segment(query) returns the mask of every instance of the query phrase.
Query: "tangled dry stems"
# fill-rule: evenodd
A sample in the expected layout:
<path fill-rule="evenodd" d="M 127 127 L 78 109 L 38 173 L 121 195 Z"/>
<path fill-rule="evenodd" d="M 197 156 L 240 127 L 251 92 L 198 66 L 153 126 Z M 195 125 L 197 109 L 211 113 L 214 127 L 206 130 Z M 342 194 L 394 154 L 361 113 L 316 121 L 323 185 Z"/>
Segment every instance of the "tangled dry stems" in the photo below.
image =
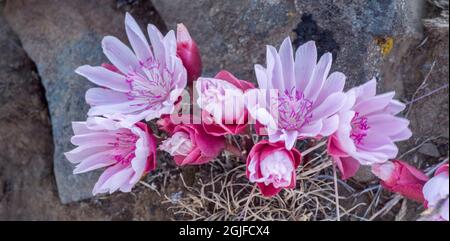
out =
<path fill-rule="evenodd" d="M 255 184 L 249 182 L 245 175 L 245 163 L 240 158 L 231 156 L 226 153 L 215 161 L 202 167 L 193 186 L 189 186 L 183 181 L 187 192 L 185 196 L 175 201 L 166 194 L 164 203 L 169 204 L 169 209 L 173 211 L 177 219 L 192 220 L 232 220 L 236 221 L 247 220 L 295 220 L 299 221 L 316 220 L 336 220 L 348 216 L 352 216 L 354 211 L 364 203 L 357 204 L 348 209 L 338 205 L 335 198 L 336 193 L 332 172 L 332 164 L 323 148 L 323 143 L 319 143 L 303 153 L 313 156 L 310 160 L 302 165 L 297 171 L 297 187 L 292 190 L 285 190 L 273 197 L 268 198 L 261 195 Z M 338 206 L 340 212 L 335 211 Z M 340 217 L 337 217 L 336 213 L 340 213 Z M 180 175 L 182 181 L 184 176 Z"/>

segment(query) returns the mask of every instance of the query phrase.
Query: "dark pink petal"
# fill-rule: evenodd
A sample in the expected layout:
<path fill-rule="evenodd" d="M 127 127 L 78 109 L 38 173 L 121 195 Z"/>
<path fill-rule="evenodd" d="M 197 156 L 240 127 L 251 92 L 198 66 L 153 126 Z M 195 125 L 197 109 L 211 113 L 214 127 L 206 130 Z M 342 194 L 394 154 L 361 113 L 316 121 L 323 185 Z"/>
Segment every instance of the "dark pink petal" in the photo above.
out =
<path fill-rule="evenodd" d="M 177 29 L 177 54 L 181 59 L 187 71 L 188 77 L 188 82 L 191 83 L 197 79 L 201 75 L 202 69 L 202 63 L 199 50 L 195 41 L 191 37 L 186 27 L 182 24 L 178 24 Z"/>
<path fill-rule="evenodd" d="M 344 180 L 354 176 L 358 170 L 360 166 L 360 164 L 356 159 L 349 157 L 337 157 L 336 155 L 333 159 L 336 165 L 339 169 L 341 173 L 341 178 Z"/>

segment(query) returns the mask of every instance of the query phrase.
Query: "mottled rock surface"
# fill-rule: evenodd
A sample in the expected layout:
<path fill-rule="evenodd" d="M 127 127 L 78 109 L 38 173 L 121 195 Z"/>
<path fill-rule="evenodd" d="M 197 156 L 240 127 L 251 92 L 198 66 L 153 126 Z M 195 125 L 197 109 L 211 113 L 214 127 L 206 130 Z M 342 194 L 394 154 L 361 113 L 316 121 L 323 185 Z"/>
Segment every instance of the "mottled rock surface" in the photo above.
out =
<path fill-rule="evenodd" d="M 99 173 L 94 172 L 78 175 L 72 175 L 73 166 L 65 158 L 63 153 L 73 148 L 69 141 L 72 135 L 71 121 L 85 120 L 88 107 L 84 100 L 84 93 L 91 85 L 88 81 L 74 73 L 74 69 L 83 64 L 98 65 L 106 61 L 101 49 L 101 38 L 106 35 L 114 35 L 126 41 L 124 27 L 124 12 L 116 8 L 117 2 L 112 0 L 91 1 L 87 0 L 80 1 L 30 0 L 28 1 L 7 1 L 5 8 L 5 16 L 21 40 L 25 50 L 35 63 L 45 89 L 51 118 L 54 146 L 54 169 L 60 198 L 63 203 L 80 200 L 91 196 L 91 191 Z M 140 5 L 138 9 L 139 21 L 147 23 L 153 22 L 161 27 L 161 23 L 154 21 L 151 11 L 143 12 L 151 6 L 148 2 Z"/>
<path fill-rule="evenodd" d="M 94 198 L 87 201 L 63 205 L 60 200 L 53 171 L 53 143 L 51 125 L 45 97 L 45 91 L 40 81 L 36 67 L 22 47 L 20 40 L 8 25 L 3 16 L 2 7 L 0 1 L 0 151 L 0 220 L 164 220 L 169 218 L 165 207 L 155 192 L 141 185 L 137 185 L 132 193 L 116 193 L 112 195 Z"/>
<path fill-rule="evenodd" d="M 185 23 L 200 46 L 205 67 L 205 74 L 210 75 L 223 68 L 231 71 L 241 78 L 249 79 L 254 81 L 253 67 L 255 63 L 265 63 L 265 45 L 270 44 L 278 47 L 284 38 L 289 35 L 297 46 L 309 40 L 315 40 L 321 53 L 332 52 L 336 62 L 332 67 L 347 74 L 349 78 L 349 86 L 366 81 L 373 76 L 378 76 L 381 63 L 383 59 L 378 39 L 392 36 L 408 34 L 415 23 L 409 23 L 405 16 L 409 14 L 403 1 L 390 0 L 384 1 L 369 1 L 359 0 L 355 1 L 301 0 L 278 1 L 240 0 L 221 1 L 205 0 L 194 1 L 182 0 L 165 1 L 161 0 L 151 0 L 169 28 L 174 28 L 175 24 L 179 22 Z"/>
<path fill-rule="evenodd" d="M 98 1 L 40 0 L 0 0 L 0 11 L 6 1 L 5 20 L 0 12 L 0 151 L 0 220 L 157 220 L 170 218 L 159 198 L 154 192 L 140 184 L 129 194 L 120 193 L 94 198 L 87 201 L 62 205 L 60 199 L 65 203 L 89 197 L 98 173 L 76 176 L 72 175 L 72 166 L 61 154 L 73 148 L 69 142 L 71 136 L 70 121 L 86 119 L 87 106 L 84 101 L 84 91 L 90 86 L 88 81 L 74 74 L 73 69 L 82 64 L 98 64 L 106 60 L 101 52 L 100 42 L 103 35 L 115 35 L 125 41 L 123 21 L 124 11 L 130 11 L 142 26 L 151 21 L 165 31 L 165 24 L 172 30 L 177 22 L 184 22 L 199 45 L 205 67 L 204 76 L 212 76 L 220 69 L 228 69 L 241 78 L 255 81 L 253 67 L 255 63 L 265 64 L 265 44 L 278 46 L 288 34 L 297 46 L 309 40 L 315 40 L 321 53 L 332 51 L 335 62 L 332 69 L 344 72 L 349 78 L 347 88 L 360 84 L 372 77 L 379 77 L 379 91 L 395 90 L 398 98 L 408 103 L 408 109 L 401 114 L 409 116 L 414 134 L 411 140 L 400 144 L 401 154 L 422 143 L 421 148 L 413 149 L 401 158 L 422 169 L 439 162 L 448 155 L 448 79 L 448 0 L 380 0 L 376 1 L 354 0 L 229 0 L 225 1 L 201 0 L 151 0 L 165 21 L 161 21 L 149 0 L 102 0 Z M 168 170 L 176 170 L 160 157 L 160 169 L 146 180 L 154 184 L 154 176 L 164 176 L 156 186 L 169 187 L 168 196 L 176 199 L 182 190 L 176 185 L 166 184 L 166 177 L 176 178 L 179 174 L 159 175 Z M 409 201 L 404 203 L 408 211 L 398 216 L 398 206 L 381 219 L 415 220 L 422 207 Z M 366 167 L 347 183 L 358 185 L 377 185 Z M 384 191 L 379 205 L 371 208 L 379 209 L 391 194 Z"/>
<path fill-rule="evenodd" d="M 406 109 L 403 113 L 411 122 L 411 127 L 413 131 L 413 137 L 408 141 L 401 144 L 402 153 L 422 143 L 427 150 L 431 146 L 436 146 L 439 153 L 434 148 L 432 155 L 414 152 L 408 154 L 402 157 L 417 167 L 426 168 L 431 164 L 439 162 L 439 157 L 448 156 L 449 136 L 449 87 L 449 33 L 448 10 L 448 1 L 444 4 L 439 0 L 426 1 L 420 26 L 424 27 L 423 31 L 416 35 L 398 36 L 393 49 L 382 66 L 383 89 L 393 89 L 402 100 L 408 104 Z M 428 144 L 423 142 L 433 142 Z"/>
<path fill-rule="evenodd" d="M 405 68 L 399 64 L 403 59 L 413 60 L 404 55 L 422 41 L 422 21 L 424 2 L 420 0 L 408 1 L 397 0 L 375 1 L 356 0 L 358 1 L 299 0 L 279 1 L 239 0 L 223 1 L 201 0 L 197 1 L 177 0 L 170 1 L 152 0 L 155 7 L 166 22 L 168 28 L 173 28 L 178 21 L 185 23 L 200 46 L 205 67 L 204 75 L 212 76 L 219 69 L 228 69 L 239 77 L 255 81 L 253 67 L 255 63 L 265 63 L 265 45 L 270 44 L 278 47 L 286 36 L 290 35 L 295 47 L 309 40 L 315 40 L 320 53 L 332 52 L 334 58 L 333 69 L 343 72 L 348 76 L 346 89 L 365 82 L 374 77 L 378 78 L 380 91 L 398 91 L 397 98 L 407 99 L 412 94 L 404 92 L 404 86 L 408 86 L 418 80 L 410 80 L 399 74 L 397 68 Z M 363 173 L 356 176 L 363 181 L 371 180 L 370 172 Z M 420 128 L 434 122 L 428 121 L 413 127 Z"/>

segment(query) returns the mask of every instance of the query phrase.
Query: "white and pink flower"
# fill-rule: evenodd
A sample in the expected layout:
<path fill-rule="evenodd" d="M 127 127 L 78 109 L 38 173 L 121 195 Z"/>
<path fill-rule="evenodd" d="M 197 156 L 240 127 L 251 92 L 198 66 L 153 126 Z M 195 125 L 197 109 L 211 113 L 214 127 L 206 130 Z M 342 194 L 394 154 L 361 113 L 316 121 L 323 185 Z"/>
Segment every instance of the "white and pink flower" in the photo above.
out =
<path fill-rule="evenodd" d="M 381 164 L 376 164 L 372 165 L 372 171 L 375 175 L 381 179 L 381 185 L 386 189 L 392 192 L 398 193 L 408 198 L 416 201 L 422 203 L 425 201 L 424 196 L 422 192 L 422 189 L 429 178 L 421 171 L 410 165 L 402 161 L 398 160 L 388 161 Z"/>
<path fill-rule="evenodd" d="M 207 133 L 218 136 L 227 134 L 231 134 L 235 135 L 241 133 L 246 127 L 248 123 L 248 112 L 245 106 L 244 92 L 255 87 L 251 82 L 238 79 L 229 72 L 222 70 L 213 78 L 208 78 L 200 77 L 196 83 L 196 89 L 199 96 L 197 100 L 198 106 L 202 109 L 203 127 Z"/>
<path fill-rule="evenodd" d="M 188 121 L 185 123 L 174 124 L 172 121 L 170 116 L 167 115 L 157 122 L 161 130 L 165 130 L 170 135 L 167 139 L 163 141 L 159 148 L 160 149 L 167 152 L 173 157 L 177 165 L 181 166 L 188 165 L 197 165 L 204 164 L 216 158 L 225 147 L 225 138 L 222 136 L 214 136 L 205 132 L 201 124 L 192 124 Z M 192 116 L 186 114 L 185 118 L 192 121 Z"/>
<path fill-rule="evenodd" d="M 317 50 L 313 40 L 300 46 L 295 53 L 295 60 L 290 38 L 286 38 L 281 45 L 279 52 L 272 46 L 267 46 L 266 56 L 267 60 L 267 66 L 255 65 L 255 70 L 260 94 L 249 91 L 247 95 L 265 95 L 265 98 L 260 98 L 256 101 L 248 101 L 247 106 L 251 115 L 260 123 L 267 127 L 267 132 L 270 142 L 284 141 L 288 150 L 292 149 L 297 139 L 310 137 L 327 136 L 333 133 L 338 128 L 338 118 L 336 114 L 345 104 L 347 97 L 342 91 L 345 83 L 346 76 L 338 71 L 329 75 L 332 62 L 332 53 L 325 53 L 317 63 Z"/>
<path fill-rule="evenodd" d="M 143 119 L 150 120 L 159 117 L 164 114 L 171 114 L 175 108 L 175 104 L 186 86 L 187 80 L 187 73 L 182 61 L 177 54 L 177 42 L 174 31 L 170 31 L 164 37 L 154 25 L 148 24 L 148 31 L 152 49 L 148 43 L 147 39 L 134 19 L 127 13 L 125 19 L 125 29 L 133 51 L 115 37 L 111 36 L 104 37 L 102 43 L 103 51 L 115 68 L 99 66 L 95 67 L 86 65 L 77 68 L 76 72 L 102 88 L 90 88 L 86 94 L 86 101 L 91 107 L 88 113 L 89 116 L 120 114 L 125 116 L 124 122 L 131 125 Z"/>
<path fill-rule="evenodd" d="M 266 140 L 262 140 L 253 146 L 247 158 L 247 165 L 246 174 L 250 181 L 257 183 L 258 186 L 262 194 L 267 197 L 275 195 L 285 188 L 291 189 L 295 188 L 296 182 L 296 170 L 301 162 L 301 153 L 294 148 L 290 150 L 285 148 L 285 143 L 283 142 L 272 143 Z"/>
<path fill-rule="evenodd" d="M 349 178 L 355 174 L 360 165 L 370 165 L 383 163 L 397 156 L 398 150 L 395 142 L 408 139 L 412 134 L 408 126 L 410 122 L 406 119 L 394 116 L 405 108 L 405 105 L 398 101 L 393 99 L 395 93 L 391 92 L 379 95 L 376 95 L 376 79 L 372 80 L 358 87 L 352 89 L 347 92 L 348 97 L 345 105 L 339 112 L 339 126 L 336 132 L 328 138 L 328 151 L 335 161 L 341 172 L 343 179 Z"/>
<path fill-rule="evenodd" d="M 199 50 L 196 43 L 192 38 L 189 33 L 186 27 L 182 24 L 177 24 L 177 53 L 184 65 L 187 71 L 187 79 L 190 84 L 197 79 L 201 75 L 202 69 L 202 63 Z"/>
<path fill-rule="evenodd" d="M 71 151 L 65 153 L 66 158 L 71 162 L 78 165 L 74 170 L 74 174 L 82 173 L 101 168 L 107 167 L 93 188 L 93 194 L 112 192 L 119 190 L 123 192 L 130 192 L 133 186 L 146 174 L 156 168 L 156 140 L 145 123 L 139 122 L 130 127 L 124 126 L 122 122 L 117 119 L 98 117 L 90 117 L 86 122 L 72 122 L 73 131 L 75 135 L 71 139 L 72 144 L 79 146 Z"/>
<path fill-rule="evenodd" d="M 437 169 L 433 177 L 424 185 L 423 190 L 423 194 L 426 201 L 425 206 L 430 209 L 438 209 L 432 219 L 435 220 L 445 221 L 449 221 L 449 164 L 447 163 Z"/>

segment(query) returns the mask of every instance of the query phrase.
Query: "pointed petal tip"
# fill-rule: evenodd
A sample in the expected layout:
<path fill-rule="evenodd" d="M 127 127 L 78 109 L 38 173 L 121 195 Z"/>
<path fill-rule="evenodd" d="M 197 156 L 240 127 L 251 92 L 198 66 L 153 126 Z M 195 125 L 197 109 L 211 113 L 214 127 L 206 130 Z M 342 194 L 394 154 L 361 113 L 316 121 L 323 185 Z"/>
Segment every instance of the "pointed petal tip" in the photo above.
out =
<path fill-rule="evenodd" d="M 187 42 L 192 41 L 192 39 L 188 30 L 184 24 L 182 23 L 178 23 L 177 26 L 177 42 Z"/>
<path fill-rule="evenodd" d="M 76 73 L 80 75 L 83 75 L 84 72 L 90 68 L 92 67 L 89 65 L 83 65 L 78 67 L 73 71 Z"/>
<path fill-rule="evenodd" d="M 128 12 L 126 12 L 125 17 L 125 26 L 128 27 L 130 26 L 128 25 L 137 25 L 137 23 L 133 16 Z"/>
<path fill-rule="evenodd" d="M 290 44 L 292 47 L 292 42 L 290 36 L 288 36 L 283 40 L 282 45 L 285 44 Z"/>

